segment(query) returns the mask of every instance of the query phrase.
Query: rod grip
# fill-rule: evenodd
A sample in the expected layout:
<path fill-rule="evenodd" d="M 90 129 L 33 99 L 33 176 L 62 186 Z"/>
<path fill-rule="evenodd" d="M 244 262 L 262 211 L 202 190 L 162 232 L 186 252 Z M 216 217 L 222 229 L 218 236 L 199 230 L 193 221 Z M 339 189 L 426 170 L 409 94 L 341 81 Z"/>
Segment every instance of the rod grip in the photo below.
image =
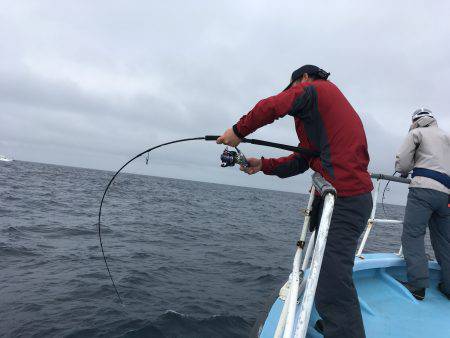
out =
<path fill-rule="evenodd" d="M 277 143 L 265 141 L 264 140 L 252 139 L 243 138 L 242 140 L 241 138 L 241 143 L 247 143 L 264 146 L 290 151 L 302 154 L 306 156 L 318 157 L 320 154 L 319 152 L 308 149 Z M 204 137 L 205 141 L 214 141 L 221 136 L 215 135 L 207 135 L 205 136 Z"/>
<path fill-rule="evenodd" d="M 217 135 L 207 135 L 203 138 L 207 141 L 214 141 L 218 139 L 220 137 Z"/>

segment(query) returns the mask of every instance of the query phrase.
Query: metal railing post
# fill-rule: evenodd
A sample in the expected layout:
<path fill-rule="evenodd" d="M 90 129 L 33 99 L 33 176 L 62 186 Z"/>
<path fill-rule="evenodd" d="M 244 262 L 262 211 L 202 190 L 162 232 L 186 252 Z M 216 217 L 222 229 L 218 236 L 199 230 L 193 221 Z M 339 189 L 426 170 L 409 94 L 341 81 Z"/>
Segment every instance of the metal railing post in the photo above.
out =
<path fill-rule="evenodd" d="M 359 248 L 356 255 L 357 257 L 361 257 L 364 248 L 367 241 L 369 235 L 373 226 L 375 216 L 376 212 L 379 190 L 381 182 L 381 179 L 378 179 L 376 185 L 373 198 L 373 205 L 370 217 L 368 221 L 366 229 L 362 240 Z"/>
<path fill-rule="evenodd" d="M 306 271 L 313 249 L 315 240 L 316 229 L 311 234 L 310 240 L 309 240 L 302 265 L 301 269 L 302 271 Z"/>
<path fill-rule="evenodd" d="M 300 281 L 300 266 L 301 258 L 305 242 L 307 230 L 309 226 L 311 209 L 315 194 L 315 187 L 312 185 L 304 221 L 299 241 L 297 243 L 297 249 L 294 257 L 293 268 L 290 278 L 290 283 L 288 296 L 283 306 L 282 315 L 279 320 L 275 334 L 275 337 L 280 337 L 284 327 L 284 338 L 290 337 L 293 329 L 296 309 L 297 305 L 298 293 Z"/>
<path fill-rule="evenodd" d="M 295 333 L 295 337 L 301 338 L 305 337 L 314 300 L 315 293 L 317 285 L 327 240 L 328 233 L 335 201 L 335 196 L 329 192 L 325 197 L 324 206 L 321 219 L 314 251 L 309 273 L 299 314 Z"/>
<path fill-rule="evenodd" d="M 295 337 L 304 338 L 308 327 L 309 320 L 313 305 L 315 293 L 319 277 L 328 234 L 332 216 L 336 195 L 336 191 L 333 186 L 329 183 L 319 174 L 315 173 L 313 176 L 313 184 L 324 200 L 323 208 L 314 248 L 314 251 L 304 292 L 303 293 L 303 297 L 298 315 L 297 325 L 295 331 Z M 285 332 L 284 338 L 291 337 L 292 332 Z M 312 237 L 309 242 L 313 241 Z"/>
<path fill-rule="evenodd" d="M 373 197 L 373 206 L 370 218 L 369 218 L 367 226 L 362 240 L 358 250 L 356 254 L 357 257 L 362 257 L 362 254 L 372 228 L 375 223 L 398 224 L 404 223 L 402 221 L 385 219 L 375 219 L 378 197 L 380 188 L 381 180 L 393 181 L 394 182 L 409 184 L 410 183 L 410 179 L 395 176 L 391 175 L 377 174 L 371 174 L 371 178 L 377 180 L 376 186 Z"/>

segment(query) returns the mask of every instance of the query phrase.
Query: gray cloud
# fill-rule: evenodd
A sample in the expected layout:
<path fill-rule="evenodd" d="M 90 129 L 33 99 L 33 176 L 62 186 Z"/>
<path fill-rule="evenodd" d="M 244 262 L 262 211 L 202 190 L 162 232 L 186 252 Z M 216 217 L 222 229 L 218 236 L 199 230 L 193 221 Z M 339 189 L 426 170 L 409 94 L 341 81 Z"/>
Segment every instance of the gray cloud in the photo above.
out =
<path fill-rule="evenodd" d="M 448 130 L 450 123 L 448 87 L 450 75 L 447 16 L 450 4 L 444 1 L 357 2 L 347 1 L 314 3 L 254 1 L 227 2 L 211 1 L 202 3 L 181 1 L 161 2 L 74 2 L 70 3 L 5 1 L 0 6 L 0 40 L 2 44 L 2 57 L 0 61 L 0 152 L 20 159 L 114 170 L 132 154 L 139 152 L 147 146 L 173 139 L 221 132 L 231 125 L 260 99 L 275 94 L 285 86 L 293 69 L 304 63 L 316 63 L 332 72 L 331 78 L 341 89 L 360 114 L 366 129 L 372 161 L 370 167 L 374 171 L 392 172 L 395 153 L 407 130 L 410 114 L 417 106 L 426 105 L 435 111 L 441 126 Z M 150 169 L 139 162 L 131 170 L 144 173 L 284 190 L 305 192 L 310 176 L 281 180 L 261 175 L 248 177 L 233 170 L 218 170 L 217 163 L 221 148 L 210 144 L 195 143 L 175 146 L 166 152 L 154 153 Z M 297 141 L 291 118 L 285 118 L 256 132 L 252 137 L 293 144 Z M 243 149 L 250 155 L 283 156 L 283 152 L 244 145 Z M 389 195 L 388 201 L 404 202 L 404 190 Z"/>

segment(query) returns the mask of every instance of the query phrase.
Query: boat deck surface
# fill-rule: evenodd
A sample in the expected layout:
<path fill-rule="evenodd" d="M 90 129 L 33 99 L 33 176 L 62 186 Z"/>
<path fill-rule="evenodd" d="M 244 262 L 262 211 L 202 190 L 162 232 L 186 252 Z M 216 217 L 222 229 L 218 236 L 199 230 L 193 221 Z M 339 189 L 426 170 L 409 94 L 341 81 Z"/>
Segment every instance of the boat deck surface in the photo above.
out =
<path fill-rule="evenodd" d="M 406 269 L 404 260 L 394 254 L 366 254 L 363 259 L 355 258 L 354 281 L 358 292 L 367 338 L 393 337 L 398 338 L 414 338 L 421 337 L 446 338 L 450 337 L 450 301 L 436 288 L 440 278 L 440 270 L 436 262 L 429 262 L 430 280 L 430 286 L 427 290 L 425 300 L 421 301 L 416 300 L 398 280 L 406 280 Z M 278 297 L 270 310 L 260 337 L 273 337 L 284 302 Z M 313 328 L 314 324 L 319 317 L 315 309 L 312 310 L 307 337 L 316 338 L 324 337 Z"/>

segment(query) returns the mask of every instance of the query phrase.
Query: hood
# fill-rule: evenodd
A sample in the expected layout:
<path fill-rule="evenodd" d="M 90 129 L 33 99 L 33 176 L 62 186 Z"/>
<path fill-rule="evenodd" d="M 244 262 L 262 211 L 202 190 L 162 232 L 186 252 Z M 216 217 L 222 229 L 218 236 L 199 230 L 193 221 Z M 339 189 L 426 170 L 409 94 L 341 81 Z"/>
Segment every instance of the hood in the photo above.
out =
<path fill-rule="evenodd" d="M 437 122 L 435 119 L 435 118 L 429 116 L 425 116 L 420 118 L 415 122 L 411 124 L 410 130 L 418 128 L 422 128 L 426 127 L 435 126 L 437 127 Z"/>

